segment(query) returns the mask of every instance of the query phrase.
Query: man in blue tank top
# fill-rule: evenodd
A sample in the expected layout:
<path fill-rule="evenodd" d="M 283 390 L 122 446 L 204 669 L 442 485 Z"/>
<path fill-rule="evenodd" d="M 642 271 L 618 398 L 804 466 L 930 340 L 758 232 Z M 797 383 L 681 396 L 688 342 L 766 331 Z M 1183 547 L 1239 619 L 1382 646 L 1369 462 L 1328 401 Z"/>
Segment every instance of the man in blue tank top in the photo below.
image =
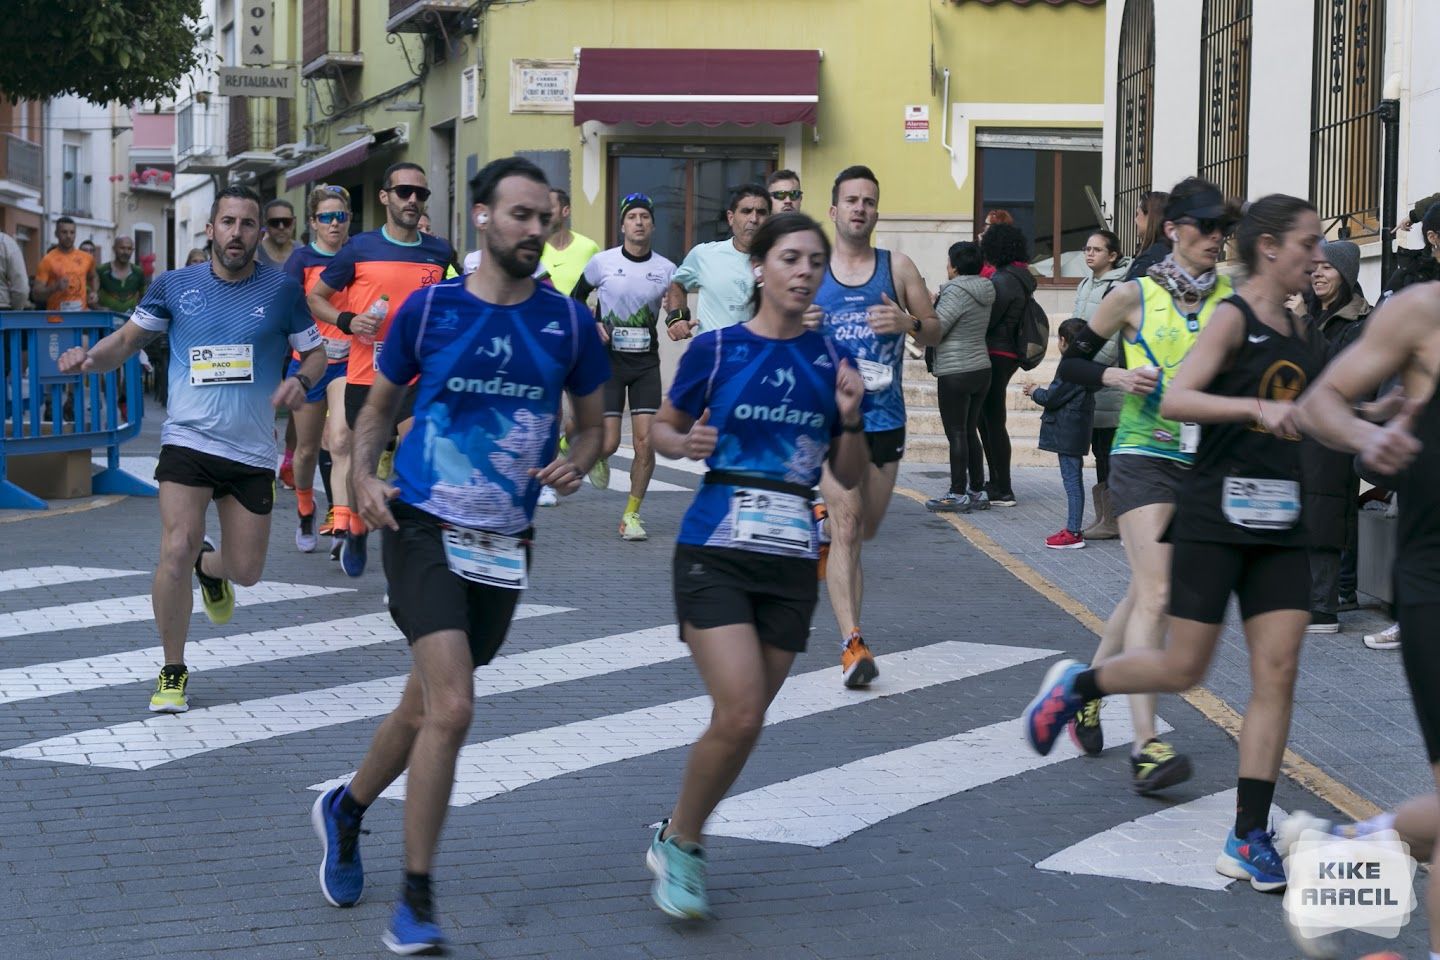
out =
<path fill-rule="evenodd" d="M 831 545 L 825 572 L 830 602 L 842 636 L 842 682 L 851 689 L 869 686 L 879 671 L 859 629 L 863 587 L 860 563 L 860 543 L 875 537 L 887 509 L 904 451 L 906 418 L 902 382 L 906 335 L 923 345 L 937 345 L 941 336 L 940 326 L 921 275 L 908 255 L 872 247 L 872 236 L 878 221 L 879 180 L 867 166 L 848 166 L 834 180 L 830 217 L 835 226 L 835 243 L 830 264 L 814 303 L 823 311 L 823 332 L 856 361 L 866 388 L 862 409 L 871 462 L 859 487 L 844 489 L 826 470 L 820 484 L 825 504 L 816 508 L 828 517 Z"/>

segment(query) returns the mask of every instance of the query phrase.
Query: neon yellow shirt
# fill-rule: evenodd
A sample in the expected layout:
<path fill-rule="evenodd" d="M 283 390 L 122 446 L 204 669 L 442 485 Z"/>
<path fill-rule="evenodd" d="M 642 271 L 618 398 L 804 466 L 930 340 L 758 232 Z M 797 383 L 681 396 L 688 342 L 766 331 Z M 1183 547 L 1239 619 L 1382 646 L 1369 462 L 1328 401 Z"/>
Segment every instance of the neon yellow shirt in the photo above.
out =
<path fill-rule="evenodd" d="M 559 292 L 568 296 L 572 292 L 590 259 L 600 252 L 600 247 L 592 240 L 577 232 L 572 231 L 572 242 L 563 250 L 559 250 L 547 243 L 542 253 L 541 261 L 548 271 L 551 280 Z"/>

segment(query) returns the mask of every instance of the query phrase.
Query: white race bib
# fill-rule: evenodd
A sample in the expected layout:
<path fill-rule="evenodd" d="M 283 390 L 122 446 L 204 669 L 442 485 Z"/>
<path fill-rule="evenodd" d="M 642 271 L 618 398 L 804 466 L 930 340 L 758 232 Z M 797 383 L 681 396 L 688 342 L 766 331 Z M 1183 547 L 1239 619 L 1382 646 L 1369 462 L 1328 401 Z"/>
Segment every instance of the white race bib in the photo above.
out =
<path fill-rule="evenodd" d="M 475 583 L 507 589 L 525 590 L 528 582 L 525 546 L 519 539 L 488 532 L 447 525 L 442 528 L 444 550 L 448 566 L 454 574 Z"/>
<path fill-rule="evenodd" d="M 254 383 L 253 344 L 229 344 L 194 347 L 190 349 L 189 363 L 190 371 L 190 385 L 195 386 Z"/>
<path fill-rule="evenodd" d="M 1270 479 L 1251 479 L 1236 477 L 1229 477 L 1224 480 L 1222 491 L 1222 513 L 1228 521 L 1243 528 L 1255 530 L 1286 530 L 1294 527 L 1301 516 L 1300 486 L 1297 481 Z"/>
<path fill-rule="evenodd" d="M 1186 454 L 1195 454 L 1198 450 L 1201 433 L 1200 425 L 1196 423 L 1182 423 L 1180 437 L 1179 452 Z"/>
<path fill-rule="evenodd" d="M 327 338 L 323 338 L 325 351 L 328 361 L 336 361 L 348 358 L 351 341 L 347 338 Z"/>
<path fill-rule="evenodd" d="M 811 509 L 805 498 L 795 495 L 766 490 L 737 488 L 733 494 L 730 519 L 732 541 L 743 548 L 744 545 L 765 546 L 803 554 L 809 550 L 812 542 L 813 522 Z"/>
<path fill-rule="evenodd" d="M 890 365 L 863 359 L 856 360 L 866 392 L 880 392 L 890 387 L 893 381 L 893 369 Z"/>
<path fill-rule="evenodd" d="M 650 349 L 651 341 L 651 330 L 647 327 L 632 327 L 616 326 L 611 329 L 611 343 L 616 351 L 637 353 L 646 352 Z"/>
<path fill-rule="evenodd" d="M 60 301 L 59 306 L 59 311 L 79 311 L 85 308 L 82 300 L 67 300 Z"/>

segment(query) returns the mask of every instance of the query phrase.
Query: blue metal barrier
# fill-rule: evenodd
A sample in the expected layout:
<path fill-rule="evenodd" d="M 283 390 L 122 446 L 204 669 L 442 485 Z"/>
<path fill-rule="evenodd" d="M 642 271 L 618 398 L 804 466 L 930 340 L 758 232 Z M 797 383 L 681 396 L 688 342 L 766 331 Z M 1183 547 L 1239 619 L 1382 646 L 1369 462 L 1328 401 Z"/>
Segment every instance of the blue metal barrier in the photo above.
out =
<path fill-rule="evenodd" d="M 142 369 L 138 356 L 130 358 L 119 370 L 104 374 L 60 373 L 57 358 L 70 347 L 92 345 L 114 330 L 118 316 L 109 312 L 0 311 L 0 369 L 4 376 L 4 390 L 0 397 L 0 509 L 46 509 L 47 503 L 6 479 L 7 457 L 107 448 L 107 466 L 92 478 L 93 493 L 157 496 L 157 487 L 120 470 L 119 445 L 140 433 L 143 412 Z M 122 372 L 125 396 L 119 395 Z"/>

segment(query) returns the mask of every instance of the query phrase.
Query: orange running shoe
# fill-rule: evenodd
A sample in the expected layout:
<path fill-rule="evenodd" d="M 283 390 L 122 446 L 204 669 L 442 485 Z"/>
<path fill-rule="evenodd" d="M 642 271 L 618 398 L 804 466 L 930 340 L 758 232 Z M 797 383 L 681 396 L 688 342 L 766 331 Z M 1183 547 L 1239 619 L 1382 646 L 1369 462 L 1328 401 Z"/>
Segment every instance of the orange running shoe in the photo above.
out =
<path fill-rule="evenodd" d="M 825 580 L 826 576 L 830 537 L 828 527 L 828 510 L 824 502 L 816 502 L 812 508 L 814 520 L 817 529 L 818 551 L 817 578 L 821 581 Z"/>
<path fill-rule="evenodd" d="M 857 628 L 851 634 L 842 652 L 841 664 L 843 685 L 850 689 L 862 689 L 868 687 L 879 675 L 878 667 L 873 656 L 869 650 Z"/>

